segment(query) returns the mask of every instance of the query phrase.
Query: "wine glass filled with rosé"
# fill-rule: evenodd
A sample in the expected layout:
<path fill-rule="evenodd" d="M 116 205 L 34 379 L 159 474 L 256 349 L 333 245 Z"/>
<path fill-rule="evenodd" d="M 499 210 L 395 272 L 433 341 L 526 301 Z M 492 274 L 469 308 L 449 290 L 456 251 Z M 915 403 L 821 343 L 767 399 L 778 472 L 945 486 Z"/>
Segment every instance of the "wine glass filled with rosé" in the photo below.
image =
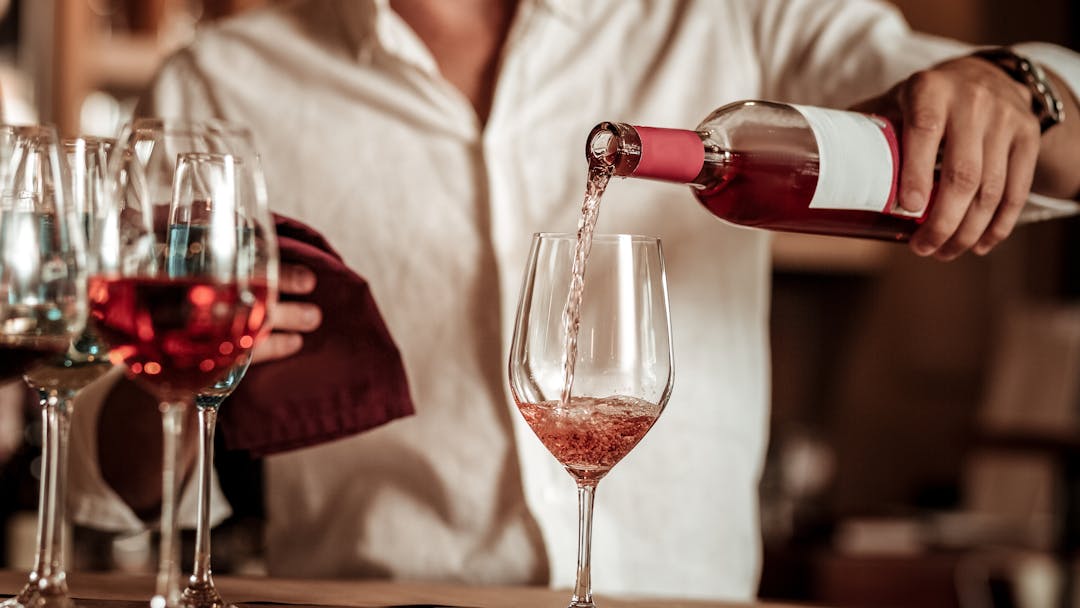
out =
<path fill-rule="evenodd" d="M 220 121 L 193 123 L 174 120 L 140 119 L 124 127 L 113 155 L 111 173 L 116 187 L 98 227 L 93 251 L 97 264 L 89 279 L 90 319 L 109 346 L 113 364 L 123 365 L 134 382 L 157 399 L 162 417 L 163 443 L 161 526 L 157 585 L 151 608 L 177 608 L 186 604 L 179 585 L 177 517 L 182 423 L 199 395 L 247 364 L 251 351 L 269 331 L 268 317 L 276 299 L 277 251 L 270 215 L 251 195 L 248 165 L 255 160 L 229 136 L 236 128 Z"/>
<path fill-rule="evenodd" d="M 592 607 L 590 557 L 592 507 L 597 483 L 640 442 L 659 417 L 671 393 L 673 369 L 665 273 L 659 238 L 630 235 L 595 235 L 590 250 L 581 251 L 577 235 L 544 233 L 534 235 L 519 300 L 509 364 L 510 388 L 522 416 L 546 448 L 564 466 L 577 484 L 579 500 L 579 542 L 577 580 L 570 608 Z"/>

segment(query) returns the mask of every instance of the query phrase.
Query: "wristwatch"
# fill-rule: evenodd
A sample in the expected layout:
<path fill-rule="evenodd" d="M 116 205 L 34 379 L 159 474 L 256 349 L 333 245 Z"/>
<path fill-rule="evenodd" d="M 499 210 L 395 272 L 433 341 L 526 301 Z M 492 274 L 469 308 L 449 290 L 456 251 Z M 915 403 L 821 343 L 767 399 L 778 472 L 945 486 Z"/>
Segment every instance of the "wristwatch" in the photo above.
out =
<path fill-rule="evenodd" d="M 1050 128 L 1064 120 L 1064 105 L 1042 68 L 1029 59 L 1007 47 L 999 47 L 976 51 L 972 55 L 988 61 L 999 67 L 1014 80 L 1027 87 L 1032 94 L 1032 110 L 1040 123 L 1041 131 L 1045 133 Z"/>

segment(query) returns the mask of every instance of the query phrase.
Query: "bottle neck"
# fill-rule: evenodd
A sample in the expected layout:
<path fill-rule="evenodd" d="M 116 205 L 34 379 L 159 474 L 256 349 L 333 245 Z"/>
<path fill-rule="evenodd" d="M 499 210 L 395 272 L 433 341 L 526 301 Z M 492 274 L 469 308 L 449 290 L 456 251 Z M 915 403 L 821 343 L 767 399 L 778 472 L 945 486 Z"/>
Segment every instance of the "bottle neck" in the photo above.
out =
<path fill-rule="evenodd" d="M 685 183 L 693 183 L 703 168 L 705 157 L 704 147 L 701 137 L 696 131 L 634 126 L 624 123 L 605 122 L 596 126 L 589 135 L 586 152 L 590 167 L 600 166 L 609 167 L 613 175 Z"/>

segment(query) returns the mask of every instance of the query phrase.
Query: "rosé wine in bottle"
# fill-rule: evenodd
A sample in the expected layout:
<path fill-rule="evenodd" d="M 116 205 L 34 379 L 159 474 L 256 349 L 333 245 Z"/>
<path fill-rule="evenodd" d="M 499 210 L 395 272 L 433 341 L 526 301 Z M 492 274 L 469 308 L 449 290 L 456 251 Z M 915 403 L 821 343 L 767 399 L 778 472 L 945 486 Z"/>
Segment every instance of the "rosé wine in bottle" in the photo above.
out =
<path fill-rule="evenodd" d="M 895 128 L 881 117 L 845 111 L 763 101 L 740 101 L 717 109 L 694 130 L 666 129 L 608 122 L 597 125 L 588 136 L 586 152 L 590 167 L 607 166 L 615 175 L 688 183 L 703 206 L 722 220 L 735 224 L 781 231 L 867 238 L 891 241 L 907 241 L 926 215 L 915 216 L 897 206 L 899 150 Z M 1034 196 L 1021 216 L 1020 222 L 1078 213 L 1080 206 L 1054 202 Z"/>

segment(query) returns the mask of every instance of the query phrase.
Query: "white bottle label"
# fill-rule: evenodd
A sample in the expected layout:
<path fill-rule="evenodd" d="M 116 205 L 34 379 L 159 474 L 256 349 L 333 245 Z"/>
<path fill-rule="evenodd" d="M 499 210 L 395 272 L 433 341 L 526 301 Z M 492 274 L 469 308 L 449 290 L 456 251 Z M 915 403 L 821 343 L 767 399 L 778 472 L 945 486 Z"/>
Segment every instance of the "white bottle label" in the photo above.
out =
<path fill-rule="evenodd" d="M 816 189 L 809 207 L 821 209 L 859 210 L 905 214 L 895 203 L 895 186 L 898 169 L 896 140 L 891 126 L 864 114 L 808 106 L 794 105 L 810 125 L 818 144 L 819 173 Z"/>

